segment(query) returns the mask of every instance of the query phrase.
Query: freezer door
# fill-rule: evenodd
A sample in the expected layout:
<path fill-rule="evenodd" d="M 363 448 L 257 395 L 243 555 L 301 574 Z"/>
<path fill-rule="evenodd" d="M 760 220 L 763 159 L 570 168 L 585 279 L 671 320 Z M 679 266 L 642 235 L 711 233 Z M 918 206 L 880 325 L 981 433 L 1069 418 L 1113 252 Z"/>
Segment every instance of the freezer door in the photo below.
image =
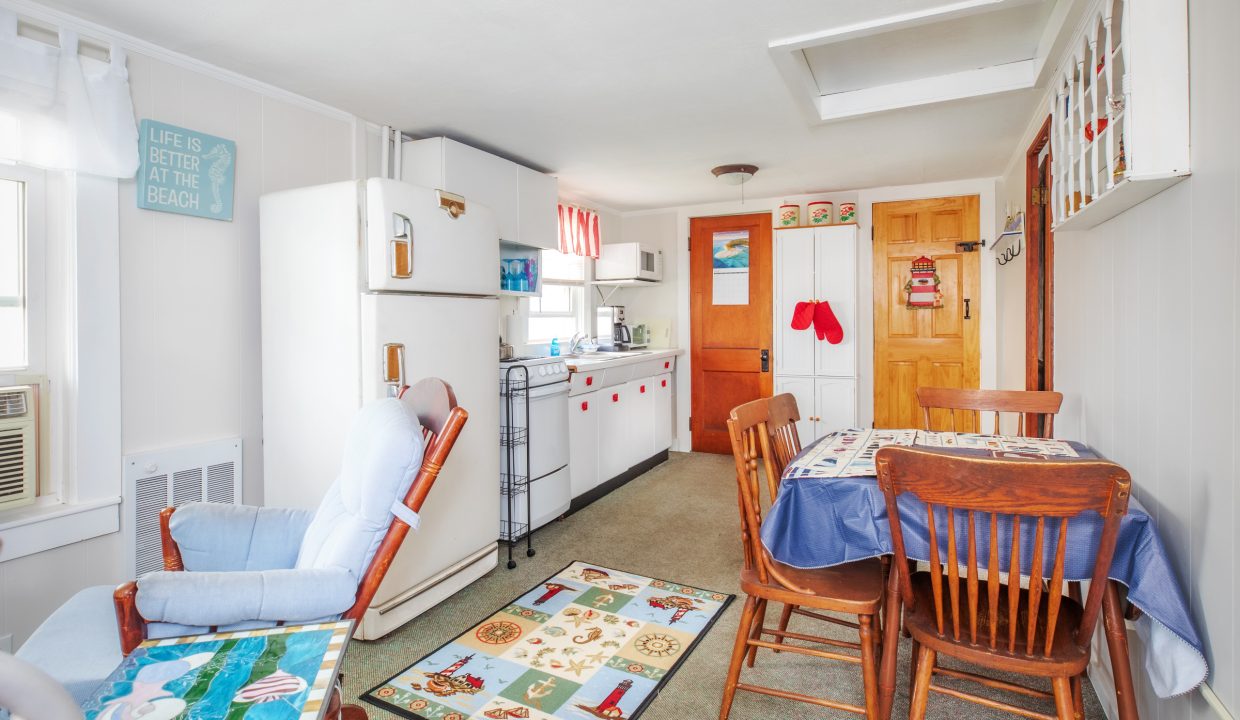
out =
<path fill-rule="evenodd" d="M 387 396 L 389 387 L 384 381 L 384 364 L 392 375 L 403 373 L 397 380 L 409 385 L 425 377 L 440 377 L 452 386 L 460 406 L 469 412 L 469 418 L 421 511 L 421 527 L 408 536 L 372 602 L 372 607 L 384 604 L 496 540 L 499 521 L 498 495 L 499 491 L 499 404 L 494 330 L 498 319 L 498 300 L 491 298 L 466 298 L 369 294 L 362 296 L 362 402 Z M 401 368 L 394 367 L 393 346 L 401 346 Z"/>
<path fill-rule="evenodd" d="M 442 293 L 476 295 L 496 295 L 499 287 L 499 250 L 497 225 L 491 210 L 466 198 L 465 212 L 456 217 L 440 207 L 436 190 L 387 179 L 371 178 L 366 181 L 365 244 L 366 284 L 371 291 Z"/>

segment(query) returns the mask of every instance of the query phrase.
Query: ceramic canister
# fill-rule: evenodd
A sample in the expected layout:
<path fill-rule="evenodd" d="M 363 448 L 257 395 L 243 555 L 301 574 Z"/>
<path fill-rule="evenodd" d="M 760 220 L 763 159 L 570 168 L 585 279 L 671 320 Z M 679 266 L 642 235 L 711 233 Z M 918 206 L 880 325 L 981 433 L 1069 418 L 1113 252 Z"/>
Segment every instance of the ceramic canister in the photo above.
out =
<path fill-rule="evenodd" d="M 795 226 L 800 224 L 800 207 L 796 204 L 782 204 L 779 209 L 779 226 Z"/>
<path fill-rule="evenodd" d="M 808 224 L 813 225 L 832 224 L 833 207 L 833 203 L 825 201 L 815 201 L 807 204 L 808 220 Z"/>
<path fill-rule="evenodd" d="M 839 209 L 839 222 L 841 223 L 856 222 L 856 205 L 852 202 L 841 202 Z"/>

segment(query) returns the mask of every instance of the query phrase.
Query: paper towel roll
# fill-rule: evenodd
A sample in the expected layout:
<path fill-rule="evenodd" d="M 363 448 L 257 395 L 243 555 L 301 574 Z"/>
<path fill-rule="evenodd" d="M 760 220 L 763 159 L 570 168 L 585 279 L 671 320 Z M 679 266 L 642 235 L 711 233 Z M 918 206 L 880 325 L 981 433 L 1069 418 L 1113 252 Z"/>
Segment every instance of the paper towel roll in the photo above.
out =
<path fill-rule="evenodd" d="M 505 331 L 504 333 L 506 342 L 514 346 L 514 347 L 526 344 L 526 329 L 524 319 L 518 314 L 514 314 L 505 315 L 504 322 Z"/>

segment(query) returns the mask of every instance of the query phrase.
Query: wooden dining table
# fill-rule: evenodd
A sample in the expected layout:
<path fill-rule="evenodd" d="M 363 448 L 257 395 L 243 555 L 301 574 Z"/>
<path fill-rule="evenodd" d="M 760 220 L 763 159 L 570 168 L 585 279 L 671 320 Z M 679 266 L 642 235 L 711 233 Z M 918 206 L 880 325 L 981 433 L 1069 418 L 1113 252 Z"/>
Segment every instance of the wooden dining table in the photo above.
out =
<path fill-rule="evenodd" d="M 762 525 L 762 542 L 776 560 L 797 567 L 822 567 L 891 553 L 889 527 L 885 504 L 872 469 L 872 453 L 883 444 L 926 444 L 951 451 L 1002 457 L 1009 446 L 1020 452 L 1065 453 L 1067 457 L 1096 458 L 1100 455 L 1081 442 L 1043 441 L 952 433 L 924 433 L 912 430 L 888 431 L 854 429 L 832 433 L 807 446 L 785 469 L 779 493 Z M 1129 599 L 1140 596 L 1148 607 L 1130 607 L 1129 616 L 1152 610 L 1151 627 L 1182 641 L 1183 653 L 1175 658 L 1152 658 L 1172 665 L 1173 684 L 1155 682 L 1155 691 L 1164 696 L 1186 692 L 1204 680 L 1207 671 L 1199 640 L 1181 591 L 1149 517 L 1135 500 L 1131 503 L 1103 601 L 1103 626 L 1114 678 L 1116 706 L 1122 720 L 1136 720 L 1138 716 L 1125 619 L 1125 584 L 1129 589 Z M 908 569 L 892 567 L 886 589 L 880 674 L 880 717 L 889 718 L 895 693 L 901 612 L 898 573 Z M 1089 542 L 1092 530 L 1090 518 L 1074 518 L 1070 525 L 1069 542 Z M 926 514 L 901 511 L 902 523 L 926 523 Z M 1177 673 L 1173 666 L 1186 665 L 1198 660 L 1200 667 L 1183 668 Z M 1067 576 L 1072 580 L 1085 579 L 1089 573 L 1077 570 L 1078 577 Z M 961 447 L 945 447 L 959 435 Z"/>

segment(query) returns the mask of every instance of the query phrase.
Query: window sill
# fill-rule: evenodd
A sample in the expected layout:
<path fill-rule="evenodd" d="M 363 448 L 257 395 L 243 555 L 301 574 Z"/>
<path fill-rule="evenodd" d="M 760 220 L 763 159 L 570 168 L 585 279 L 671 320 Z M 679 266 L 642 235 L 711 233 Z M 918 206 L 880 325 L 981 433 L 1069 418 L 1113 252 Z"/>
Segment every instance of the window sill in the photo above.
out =
<path fill-rule="evenodd" d="M 0 563 L 119 531 L 119 513 L 120 497 L 108 497 L 79 503 L 40 504 L 0 513 Z"/>

